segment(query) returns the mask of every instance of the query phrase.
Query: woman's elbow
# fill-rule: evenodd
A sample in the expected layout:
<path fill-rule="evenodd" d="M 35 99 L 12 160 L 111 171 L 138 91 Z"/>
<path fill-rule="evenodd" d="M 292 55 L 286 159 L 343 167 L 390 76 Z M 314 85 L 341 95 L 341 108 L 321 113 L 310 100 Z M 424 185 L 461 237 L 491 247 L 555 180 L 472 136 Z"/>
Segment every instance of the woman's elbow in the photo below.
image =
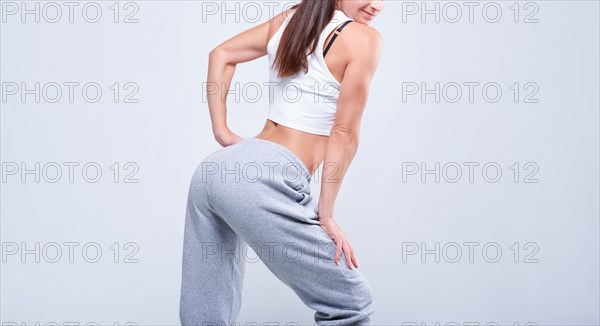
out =
<path fill-rule="evenodd" d="M 353 146 L 358 146 L 359 140 L 359 130 L 346 125 L 335 125 L 331 128 L 330 137 L 332 136 L 341 139 L 346 143 Z"/>
<path fill-rule="evenodd" d="M 210 59 L 222 57 L 223 56 L 222 49 L 218 46 L 214 48 L 209 52 L 209 57 Z"/>
<path fill-rule="evenodd" d="M 212 62 L 220 65 L 227 66 L 236 66 L 237 64 L 234 59 L 231 52 L 220 46 L 218 46 L 209 52 L 209 62 Z"/>

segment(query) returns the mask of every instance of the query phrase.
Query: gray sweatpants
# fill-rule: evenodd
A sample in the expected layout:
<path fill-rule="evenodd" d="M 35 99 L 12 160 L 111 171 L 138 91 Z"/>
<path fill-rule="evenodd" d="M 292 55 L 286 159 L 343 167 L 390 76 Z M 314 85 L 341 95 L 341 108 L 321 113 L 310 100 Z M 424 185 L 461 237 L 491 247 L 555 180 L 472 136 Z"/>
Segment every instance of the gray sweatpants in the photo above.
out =
<path fill-rule="evenodd" d="M 278 143 L 256 138 L 247 138 L 239 143 L 219 149 L 205 158 L 196 169 L 190 184 L 185 224 L 180 305 L 180 318 L 182 325 L 234 325 L 240 309 L 245 266 L 246 261 L 254 261 L 257 256 L 276 277 L 293 290 L 306 305 L 315 311 L 314 320 L 319 325 L 368 325 L 374 310 L 372 289 L 359 269 L 349 269 L 342 251 L 338 266 L 334 263 L 335 243 L 321 227 L 317 217 L 317 199 L 310 194 L 311 177 L 303 162 L 291 151 Z M 256 254 L 248 255 L 249 248 Z"/>

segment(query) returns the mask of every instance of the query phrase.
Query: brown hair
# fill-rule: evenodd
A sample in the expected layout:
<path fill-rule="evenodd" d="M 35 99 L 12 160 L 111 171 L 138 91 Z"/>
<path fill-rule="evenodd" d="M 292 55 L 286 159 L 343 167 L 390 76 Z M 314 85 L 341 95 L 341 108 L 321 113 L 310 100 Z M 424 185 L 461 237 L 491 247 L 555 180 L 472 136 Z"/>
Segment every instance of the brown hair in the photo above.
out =
<path fill-rule="evenodd" d="M 317 45 L 317 40 L 320 34 L 333 17 L 336 9 L 337 0 L 302 0 L 302 2 L 291 7 L 295 11 L 292 18 L 286 17 L 289 21 L 281 37 L 280 44 L 285 44 L 285 46 L 279 46 L 277 50 L 273 66 L 278 72 L 278 77 L 286 77 L 294 75 L 301 70 L 308 71 L 308 65 L 307 56 L 317 50 L 322 51 L 322 49 L 316 49 Z"/>

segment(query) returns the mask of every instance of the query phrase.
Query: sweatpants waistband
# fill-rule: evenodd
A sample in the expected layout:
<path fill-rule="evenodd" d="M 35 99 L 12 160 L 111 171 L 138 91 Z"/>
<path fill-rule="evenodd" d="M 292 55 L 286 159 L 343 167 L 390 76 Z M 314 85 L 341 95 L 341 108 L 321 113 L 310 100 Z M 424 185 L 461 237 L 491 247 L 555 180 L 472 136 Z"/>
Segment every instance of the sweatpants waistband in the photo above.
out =
<path fill-rule="evenodd" d="M 311 181 L 311 176 L 307 168 L 304 163 L 296 154 L 286 147 L 282 145 L 268 140 L 252 137 L 246 138 L 242 141 L 250 142 L 259 143 L 263 146 L 266 146 L 278 152 L 283 155 L 293 163 L 298 166 L 300 172 L 305 179 L 309 182 Z"/>

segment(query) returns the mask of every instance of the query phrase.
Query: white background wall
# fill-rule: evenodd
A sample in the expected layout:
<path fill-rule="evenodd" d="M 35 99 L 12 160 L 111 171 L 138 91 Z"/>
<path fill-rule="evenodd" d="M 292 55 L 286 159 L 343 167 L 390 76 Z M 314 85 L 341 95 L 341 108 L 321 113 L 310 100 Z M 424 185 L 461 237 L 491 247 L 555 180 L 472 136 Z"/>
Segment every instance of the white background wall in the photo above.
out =
<path fill-rule="evenodd" d="M 362 270 L 374 289 L 377 308 L 372 325 L 496 323 L 502 325 L 599 325 L 599 32 L 599 5 L 597 1 L 476 2 L 471 16 L 467 2 L 402 2 L 387 0 L 384 12 L 371 24 L 384 36 L 385 46 L 363 119 L 360 148 L 346 176 L 336 206 L 336 218 L 352 241 Z M 71 18 L 65 2 L 26 1 L 27 9 L 39 4 L 40 22 L 32 15 L 21 16 L 21 2 L 1 1 L 1 25 L 1 235 L 2 248 L 0 317 L 3 324 L 36 322 L 159 325 L 178 325 L 182 241 L 187 190 L 194 169 L 204 157 L 221 147 L 212 138 L 207 104 L 203 97 L 209 51 L 221 42 L 274 16 L 292 3 L 236 1 L 97 1 L 82 15 L 86 2 L 76 1 Z M 313 324 L 312 312 L 260 262 L 248 264 L 240 322 Z M 228 119 L 231 129 L 245 138 L 257 135 L 264 123 L 268 107 L 268 88 L 263 86 L 257 103 L 249 85 L 268 81 L 267 57 L 238 65 L 231 88 L 238 91 L 228 99 Z M 100 100 L 92 104 L 80 95 L 83 84 L 100 86 Z M 98 182 L 84 179 L 81 168 L 88 163 L 87 178 L 95 178 L 94 166 L 102 168 Z M 439 5 L 439 23 L 432 14 L 421 17 L 422 3 L 430 10 Z M 22 88 L 32 89 L 39 83 L 39 102 Z M 66 82 L 79 83 L 70 102 Z M 54 82 L 61 86 L 62 97 L 54 104 Z M 103 10 L 96 24 L 85 20 L 95 16 L 95 6 Z M 433 89 L 438 82 L 439 101 L 423 89 Z M 477 83 L 470 101 L 466 82 Z M 319 176 L 313 178 L 313 192 L 319 194 Z M 52 24 L 56 6 L 63 14 Z M 463 95 L 453 102 L 457 84 Z M 69 182 L 69 164 L 73 164 L 73 182 Z M 491 101 L 499 87 L 502 93 L 496 102 Z M 58 165 L 63 174 L 53 183 Z M 92 262 L 99 247 L 102 251 L 96 262 Z M 454 23 L 457 7 L 463 11 Z M 492 86 L 483 97 L 483 85 Z M 454 181 L 457 165 L 462 174 Z M 474 164 L 472 179 L 467 164 Z M 498 7 L 502 14 L 493 22 Z"/>

